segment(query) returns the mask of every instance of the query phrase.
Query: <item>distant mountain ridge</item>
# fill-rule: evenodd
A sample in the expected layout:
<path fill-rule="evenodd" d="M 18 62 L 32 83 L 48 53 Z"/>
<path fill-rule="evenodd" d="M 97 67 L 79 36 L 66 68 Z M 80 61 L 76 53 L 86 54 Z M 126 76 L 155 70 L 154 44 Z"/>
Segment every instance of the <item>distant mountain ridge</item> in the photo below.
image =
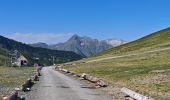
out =
<path fill-rule="evenodd" d="M 41 42 L 37 42 L 39 43 L 30 44 L 28 45 L 35 47 L 48 48 L 49 45 L 45 43 Z"/>
<path fill-rule="evenodd" d="M 111 48 L 117 46 L 121 45 L 127 42 L 124 41 L 119 39 L 112 39 L 104 40 L 100 41 L 96 39 L 93 39 L 89 37 L 83 36 L 85 37 L 81 37 L 75 34 L 75 35 L 72 36 L 69 40 L 64 43 L 62 43 L 51 45 L 47 45 L 49 44 L 38 42 L 40 43 L 31 44 L 29 45 L 36 47 L 49 48 L 47 49 L 57 50 L 72 51 L 84 57 L 87 57 L 94 54 Z"/>

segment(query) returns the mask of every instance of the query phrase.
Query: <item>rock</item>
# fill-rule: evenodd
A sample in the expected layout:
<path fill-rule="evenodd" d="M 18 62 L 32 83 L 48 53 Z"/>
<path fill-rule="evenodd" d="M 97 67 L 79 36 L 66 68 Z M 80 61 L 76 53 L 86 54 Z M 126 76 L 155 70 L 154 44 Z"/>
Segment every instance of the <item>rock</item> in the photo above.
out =
<path fill-rule="evenodd" d="M 100 80 L 96 82 L 96 86 L 97 85 L 101 87 L 107 87 L 108 85 L 108 83 L 103 81 L 104 80 Z"/>
<path fill-rule="evenodd" d="M 9 96 L 7 100 L 18 100 L 18 92 L 16 91 L 12 91 L 11 95 Z"/>
<path fill-rule="evenodd" d="M 27 79 L 29 80 L 26 80 L 24 84 L 22 86 L 22 91 L 27 92 L 25 91 L 30 91 L 30 89 L 34 83 L 33 83 L 31 79 Z"/>
<path fill-rule="evenodd" d="M 13 90 L 17 91 L 20 91 L 20 88 L 16 88 Z"/>
<path fill-rule="evenodd" d="M 66 73 L 69 71 L 65 69 L 62 69 L 60 70 Z"/>
<path fill-rule="evenodd" d="M 58 70 L 61 71 L 63 69 L 59 68 Z"/>
<path fill-rule="evenodd" d="M 3 97 L 3 100 L 9 100 L 9 98 L 7 97 Z"/>
<path fill-rule="evenodd" d="M 35 74 L 33 77 L 34 82 L 35 81 L 39 81 L 39 79 L 38 75 Z"/>
<path fill-rule="evenodd" d="M 70 71 L 71 76 L 72 75 L 75 75 L 75 72 Z"/>
<path fill-rule="evenodd" d="M 93 77 L 94 76 L 86 75 L 85 79 L 89 81 L 91 81 Z"/>
<path fill-rule="evenodd" d="M 59 68 L 61 68 L 61 66 L 56 66 Z"/>
<path fill-rule="evenodd" d="M 77 77 L 81 77 L 81 74 L 76 74 Z"/>
<path fill-rule="evenodd" d="M 68 69 L 66 73 L 70 73 L 70 71 Z"/>
<path fill-rule="evenodd" d="M 81 76 L 81 78 L 85 78 L 87 74 L 86 73 L 82 73 Z"/>
<path fill-rule="evenodd" d="M 92 77 L 92 79 L 90 80 L 92 83 L 96 83 L 100 80 L 96 77 Z"/>
<path fill-rule="evenodd" d="M 25 97 L 24 96 L 20 96 L 20 100 L 25 100 Z"/>

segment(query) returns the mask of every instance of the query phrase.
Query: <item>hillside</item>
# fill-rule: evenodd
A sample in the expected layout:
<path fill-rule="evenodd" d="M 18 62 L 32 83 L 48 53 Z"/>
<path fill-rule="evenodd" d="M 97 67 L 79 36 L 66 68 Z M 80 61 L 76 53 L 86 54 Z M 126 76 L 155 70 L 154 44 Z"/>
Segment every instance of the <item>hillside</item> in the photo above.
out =
<path fill-rule="evenodd" d="M 7 49 L 9 51 L 13 50 L 17 50 L 21 53 L 29 60 L 29 64 L 33 65 L 32 64 L 36 62 L 37 62 L 41 64 L 45 64 L 47 65 L 52 64 L 53 60 L 52 60 L 54 55 L 54 57 L 55 61 L 53 62 L 57 63 L 61 63 L 75 60 L 81 59 L 81 56 L 77 54 L 76 54 L 73 52 L 63 51 L 55 50 L 51 50 L 43 48 L 36 47 L 32 47 L 28 45 L 18 42 L 14 40 L 9 39 L 2 36 L 0 36 L 0 47 L 3 48 Z M 39 58 L 39 60 L 34 59 L 36 58 Z"/>
<path fill-rule="evenodd" d="M 116 97 L 114 98 L 120 99 L 120 90 L 122 87 L 126 87 L 138 92 L 144 95 L 150 96 L 156 100 L 169 100 L 170 98 L 170 54 L 170 28 L 169 28 L 153 33 L 138 40 L 107 50 L 103 52 L 98 53 L 89 58 L 74 62 L 72 62 L 76 64 L 64 65 L 65 69 L 66 68 L 73 71 L 83 73 L 88 73 L 101 78 L 109 82 L 113 87 L 110 86 L 105 90 L 110 91 L 116 90 L 117 91 L 112 94 Z"/>
<path fill-rule="evenodd" d="M 92 56 L 95 56 L 93 57 L 102 56 L 106 54 L 108 55 L 109 54 L 123 54 L 131 52 L 140 51 L 145 51 L 149 50 L 156 49 L 164 47 L 169 47 L 170 45 L 169 46 L 170 42 L 170 28 L 169 28 L 162 30 L 149 35 L 135 41 L 119 46 L 115 48 L 110 49 L 100 53 L 98 53 Z"/>
<path fill-rule="evenodd" d="M 7 55 L 7 50 L 4 49 L 0 47 L 0 66 L 5 65 L 6 65 L 9 60 L 8 56 Z"/>

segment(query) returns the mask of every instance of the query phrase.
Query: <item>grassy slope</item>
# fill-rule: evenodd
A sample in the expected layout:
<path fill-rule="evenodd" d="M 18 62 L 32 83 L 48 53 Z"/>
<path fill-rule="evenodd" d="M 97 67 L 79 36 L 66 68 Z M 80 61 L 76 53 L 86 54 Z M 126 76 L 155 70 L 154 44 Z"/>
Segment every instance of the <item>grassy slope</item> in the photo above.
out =
<path fill-rule="evenodd" d="M 8 51 L 0 47 L 0 66 L 7 64 L 5 62 L 9 61 L 9 57 L 8 59 L 7 54 L 6 52 Z"/>
<path fill-rule="evenodd" d="M 90 58 L 81 60 L 77 62 L 75 62 L 76 64 L 64 66 L 67 68 L 74 71 L 79 72 L 83 72 L 92 74 L 96 76 L 102 77 L 104 79 L 108 81 L 115 86 L 125 86 L 131 89 L 139 92 L 145 95 L 148 95 L 153 97 L 154 98 L 162 100 L 170 98 L 170 54 L 170 49 L 162 51 L 160 51 L 149 53 L 145 53 L 141 54 L 138 53 L 154 50 L 157 49 L 169 48 L 170 46 L 170 28 L 167 28 L 167 29 L 157 32 L 138 40 L 109 50 L 99 53 L 95 55 Z M 134 53 L 139 55 L 128 56 L 128 57 L 117 58 L 106 60 L 96 62 L 86 63 L 80 63 L 82 62 L 91 61 L 89 60 L 108 57 L 117 55 L 134 54 Z"/>
<path fill-rule="evenodd" d="M 110 54 L 114 55 L 112 54 L 123 54 L 131 52 L 147 51 L 150 50 L 157 48 L 156 49 L 164 47 L 170 47 L 170 28 L 169 28 L 159 31 L 147 36 L 135 41 L 131 42 L 127 44 L 122 45 L 118 47 L 110 49 L 100 53 L 98 53 L 92 56 L 92 57 L 96 57 Z"/>
<path fill-rule="evenodd" d="M 32 67 L 26 67 L 19 69 L 20 68 L 6 67 L 7 64 L 9 64 L 9 60 L 7 52 L 8 52 L 7 50 L 0 47 L 0 100 L 2 96 L 5 96 L 10 94 L 10 92 L 14 90 L 14 88 L 18 87 L 22 85 L 24 81 L 32 75 L 34 71 L 34 68 Z"/>
<path fill-rule="evenodd" d="M 7 67 L 0 66 L 0 99 L 3 96 L 9 95 L 10 92 L 14 90 L 14 88 L 19 87 L 23 84 L 23 82 L 27 79 L 33 74 L 34 70 L 34 68 L 30 67 L 19 68 Z"/>

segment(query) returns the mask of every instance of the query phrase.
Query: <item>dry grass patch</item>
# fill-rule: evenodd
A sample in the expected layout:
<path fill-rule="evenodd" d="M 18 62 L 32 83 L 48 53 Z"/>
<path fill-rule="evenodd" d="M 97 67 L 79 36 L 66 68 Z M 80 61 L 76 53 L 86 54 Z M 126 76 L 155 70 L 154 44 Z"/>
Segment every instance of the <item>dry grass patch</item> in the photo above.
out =
<path fill-rule="evenodd" d="M 4 96 L 9 94 L 10 91 L 14 90 L 15 87 L 21 86 L 23 82 L 33 74 L 34 70 L 34 68 L 30 67 L 19 68 L 7 67 L 0 66 L 0 97 Z"/>

